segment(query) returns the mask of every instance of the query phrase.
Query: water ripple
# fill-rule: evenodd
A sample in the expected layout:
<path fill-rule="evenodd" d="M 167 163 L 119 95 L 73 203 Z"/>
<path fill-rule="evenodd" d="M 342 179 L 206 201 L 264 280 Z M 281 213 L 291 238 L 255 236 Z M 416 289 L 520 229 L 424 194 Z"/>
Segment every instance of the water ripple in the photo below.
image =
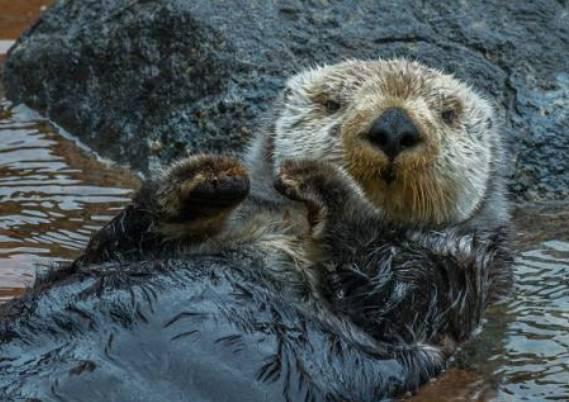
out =
<path fill-rule="evenodd" d="M 123 170 L 111 168 L 93 158 L 73 143 L 56 134 L 46 122 L 23 107 L 13 108 L 5 100 L 0 105 L 0 302 L 15 295 L 33 280 L 36 270 L 58 261 L 73 259 L 88 240 L 91 234 L 118 211 L 128 201 L 133 189 L 138 183 L 137 179 Z"/>

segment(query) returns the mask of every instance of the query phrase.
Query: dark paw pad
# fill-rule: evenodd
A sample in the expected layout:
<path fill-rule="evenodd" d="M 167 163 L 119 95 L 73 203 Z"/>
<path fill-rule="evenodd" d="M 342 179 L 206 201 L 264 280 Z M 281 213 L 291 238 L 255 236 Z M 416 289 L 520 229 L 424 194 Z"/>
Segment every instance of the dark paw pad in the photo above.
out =
<path fill-rule="evenodd" d="M 181 220 L 189 220 L 202 217 L 235 207 L 248 196 L 250 183 L 246 170 L 239 162 L 231 158 L 220 156 L 202 155 L 187 159 L 172 168 L 164 177 L 158 191 L 158 203 L 164 215 L 172 219 Z"/>
<path fill-rule="evenodd" d="M 249 189 L 249 180 L 247 176 L 235 176 L 222 173 L 221 175 L 209 178 L 199 183 L 188 192 L 186 202 L 188 206 L 197 205 L 204 207 L 208 206 L 212 208 L 224 208 L 233 206 L 239 203 L 248 195 Z"/>

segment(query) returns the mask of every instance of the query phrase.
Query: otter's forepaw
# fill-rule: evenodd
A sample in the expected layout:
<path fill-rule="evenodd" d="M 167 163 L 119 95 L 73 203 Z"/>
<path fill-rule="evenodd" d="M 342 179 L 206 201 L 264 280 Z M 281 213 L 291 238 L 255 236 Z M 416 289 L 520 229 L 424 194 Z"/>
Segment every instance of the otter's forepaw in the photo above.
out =
<path fill-rule="evenodd" d="M 295 201 L 299 201 L 304 203 L 308 210 L 308 219 L 311 226 L 314 226 L 323 221 L 328 206 L 326 202 L 329 197 L 328 193 L 331 179 L 337 174 L 335 169 L 331 166 L 312 161 L 299 161 L 287 160 L 282 164 L 274 184 L 276 190 L 286 197 Z"/>
<path fill-rule="evenodd" d="M 319 224 L 323 224 L 324 219 L 338 221 L 345 215 L 346 208 L 351 209 L 361 202 L 358 198 L 363 199 L 361 192 L 355 183 L 344 173 L 338 168 L 330 164 L 307 160 L 296 161 L 288 160 L 282 164 L 274 185 L 277 191 L 290 199 L 305 203 L 308 210 L 308 219 L 313 228 Z"/>
<path fill-rule="evenodd" d="M 223 214 L 237 206 L 245 199 L 249 192 L 249 179 L 245 168 L 235 159 L 223 156 L 209 155 L 197 155 L 179 162 L 162 177 L 156 192 L 156 203 L 159 214 L 166 222 L 175 223 L 191 222 L 205 218 L 210 218 L 218 214 Z"/>
<path fill-rule="evenodd" d="M 311 200 L 318 199 L 327 206 L 331 206 L 340 202 L 344 202 L 348 201 L 355 195 L 361 194 L 361 191 L 352 179 L 339 168 L 331 164 L 308 160 L 286 160 L 281 166 L 275 183 L 275 187 L 280 193 L 293 200 L 306 202 Z"/>

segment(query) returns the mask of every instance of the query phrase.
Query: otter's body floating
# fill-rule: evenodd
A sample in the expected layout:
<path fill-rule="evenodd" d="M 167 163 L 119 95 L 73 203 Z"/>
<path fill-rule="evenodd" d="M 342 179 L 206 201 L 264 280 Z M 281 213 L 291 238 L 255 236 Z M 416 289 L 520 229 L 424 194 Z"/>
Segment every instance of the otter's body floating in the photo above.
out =
<path fill-rule="evenodd" d="M 272 257 L 260 255 L 254 247 L 228 251 L 216 257 L 195 256 L 190 259 L 166 259 L 123 264 L 116 262 L 85 267 L 70 275 L 56 274 L 40 283 L 24 297 L 3 306 L 0 339 L 0 399 L 4 401 L 31 400 L 54 401 L 226 401 L 233 400 L 262 401 L 339 400 L 375 401 L 412 390 L 440 372 L 448 356 L 439 339 L 429 338 L 434 333 L 447 338 L 452 352 L 452 339 L 464 339 L 479 324 L 488 290 L 508 287 L 509 263 L 500 250 L 482 245 L 476 246 L 467 237 L 450 239 L 414 234 L 417 242 L 431 241 L 436 253 L 412 241 L 403 247 L 380 237 L 376 239 L 389 249 L 369 257 L 368 269 L 381 271 L 384 282 L 375 286 L 384 302 L 354 318 L 361 323 L 369 317 L 382 321 L 389 340 L 376 341 L 349 319 L 331 316 L 317 307 L 298 272 L 267 272 L 267 262 Z M 458 271 L 455 258 L 437 256 L 438 252 L 461 255 L 470 262 Z M 392 246 L 401 262 L 391 265 L 385 255 Z M 395 319 L 408 326 L 409 332 L 399 324 L 389 325 Z M 372 299 L 352 306 L 356 311 Z M 476 263 L 493 260 L 493 267 Z M 368 287 L 363 296 L 375 298 Z"/>
<path fill-rule="evenodd" d="M 412 390 L 442 370 L 446 360 L 478 327 L 485 307 L 509 291 L 512 281 L 508 234 L 509 215 L 503 188 L 501 141 L 490 105 L 467 86 L 450 77 L 416 63 L 380 60 L 348 62 L 304 72 L 292 78 L 275 106 L 275 116 L 252 145 L 245 164 L 227 157 L 199 156 L 182 160 L 157 180 L 147 182 L 128 207 L 94 236 L 83 256 L 71 266 L 53 273 L 20 299 L 6 305 L 0 341 L 0 389 L 8 399 L 153 401 L 200 400 L 339 400 L 375 401 Z"/>

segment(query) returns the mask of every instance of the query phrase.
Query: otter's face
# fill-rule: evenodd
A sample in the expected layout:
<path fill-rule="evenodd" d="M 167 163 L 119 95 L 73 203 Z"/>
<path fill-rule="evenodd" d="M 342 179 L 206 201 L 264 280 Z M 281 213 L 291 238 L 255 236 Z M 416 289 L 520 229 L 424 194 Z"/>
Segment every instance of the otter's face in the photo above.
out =
<path fill-rule="evenodd" d="M 473 214 L 485 194 L 495 152 L 499 152 L 499 138 L 493 130 L 493 113 L 489 104 L 464 84 L 449 76 L 415 62 L 400 60 L 381 61 L 352 61 L 303 72 L 289 80 L 283 96 L 284 106 L 275 123 L 274 156 L 277 165 L 285 159 L 306 158 L 331 162 L 343 167 L 356 179 L 370 199 L 396 221 L 432 225 L 450 224 L 464 221 Z"/>

